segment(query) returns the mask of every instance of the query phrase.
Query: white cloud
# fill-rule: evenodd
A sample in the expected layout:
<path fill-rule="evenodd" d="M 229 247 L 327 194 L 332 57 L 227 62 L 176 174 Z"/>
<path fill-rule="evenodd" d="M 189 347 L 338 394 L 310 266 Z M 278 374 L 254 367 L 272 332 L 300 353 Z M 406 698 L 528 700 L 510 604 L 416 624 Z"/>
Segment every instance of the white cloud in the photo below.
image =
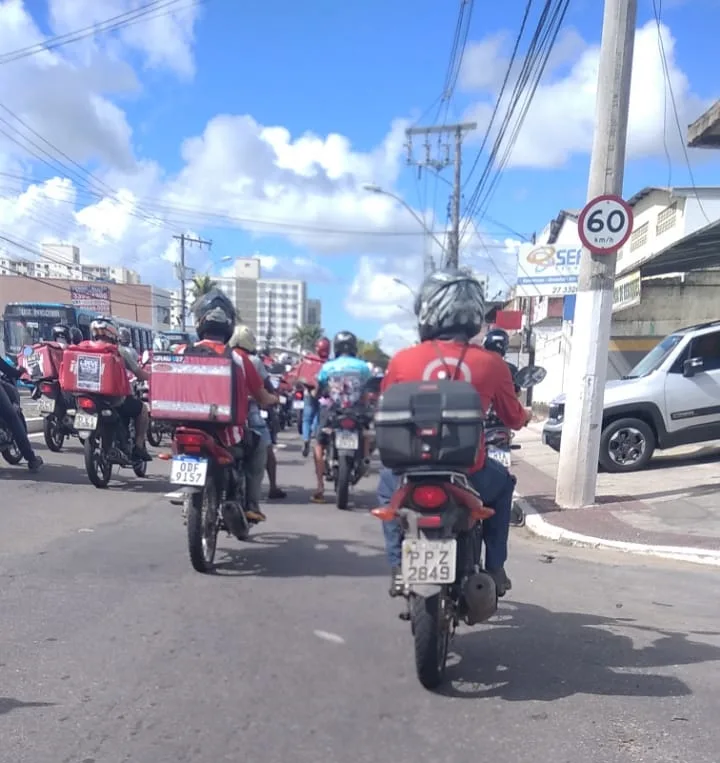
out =
<path fill-rule="evenodd" d="M 418 340 L 417 330 L 414 324 L 409 321 L 404 323 L 400 322 L 389 323 L 382 327 L 376 338 L 384 352 L 391 356 L 400 350 L 415 344 Z"/>
<path fill-rule="evenodd" d="M 588 153 L 592 146 L 598 65 L 599 46 L 583 44 L 577 32 L 569 30 L 560 42 L 543 82 L 538 88 L 508 163 L 511 167 L 549 168 L 561 166 L 574 155 Z M 665 83 L 655 21 L 650 21 L 636 31 L 627 149 L 629 158 L 663 156 L 665 140 L 672 155 L 681 151 L 681 140 L 676 126 L 670 97 L 665 98 Z M 499 79 L 507 66 L 507 59 L 490 55 L 502 45 L 494 35 L 470 48 L 475 61 L 486 62 L 482 71 L 473 68 L 465 73 L 464 80 L 469 87 L 492 91 L 492 95 L 479 102 L 469 110 L 468 116 L 478 120 L 480 137 L 489 121 Z M 693 91 L 687 76 L 677 64 L 675 40 L 667 26 L 661 25 L 662 41 L 682 129 L 703 111 L 707 103 Z M 500 115 L 505 114 L 506 103 L 500 108 Z M 564 71 L 571 59 L 573 65 Z"/>

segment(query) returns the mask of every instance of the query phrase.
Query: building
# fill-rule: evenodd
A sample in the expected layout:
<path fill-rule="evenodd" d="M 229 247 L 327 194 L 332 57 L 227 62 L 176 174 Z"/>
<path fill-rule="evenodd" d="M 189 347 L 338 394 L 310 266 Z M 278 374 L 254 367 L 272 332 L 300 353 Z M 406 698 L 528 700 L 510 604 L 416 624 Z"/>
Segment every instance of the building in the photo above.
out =
<path fill-rule="evenodd" d="M 62 244 L 42 244 L 42 255 L 37 259 L 19 258 L 13 257 L 6 253 L 0 253 L 0 275 L 33 277 L 32 278 L 98 281 L 127 284 L 140 284 L 140 276 L 129 268 L 97 265 L 81 265 L 79 250 L 77 246 Z"/>
<path fill-rule="evenodd" d="M 257 304 L 257 332 L 259 340 L 270 346 L 291 347 L 290 340 L 298 326 L 304 325 L 306 313 L 306 284 L 302 281 L 298 281 L 275 279 L 260 279 L 258 283 Z"/>
<path fill-rule="evenodd" d="M 322 307 L 321 300 L 317 299 L 307 299 L 306 309 L 305 324 L 315 326 L 322 327 Z"/>

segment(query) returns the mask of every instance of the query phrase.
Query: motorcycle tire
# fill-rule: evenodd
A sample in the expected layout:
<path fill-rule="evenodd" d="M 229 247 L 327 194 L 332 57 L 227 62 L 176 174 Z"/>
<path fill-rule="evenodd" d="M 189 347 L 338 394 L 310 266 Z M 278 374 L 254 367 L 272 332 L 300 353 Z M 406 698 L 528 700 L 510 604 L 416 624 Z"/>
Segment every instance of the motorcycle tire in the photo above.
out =
<path fill-rule="evenodd" d="M 349 501 L 349 490 L 351 479 L 352 460 L 348 457 L 341 457 L 338 462 L 338 468 L 336 480 L 336 505 L 339 510 L 347 510 Z"/>
<path fill-rule="evenodd" d="M 86 472 L 91 483 L 98 489 L 106 489 L 110 481 L 112 473 L 112 464 L 102 450 L 96 434 L 92 434 L 83 442 L 84 458 Z"/>
<path fill-rule="evenodd" d="M 143 460 L 135 463 L 134 462 L 132 467 L 134 474 L 139 478 L 145 478 L 147 475 L 147 462 Z"/>
<path fill-rule="evenodd" d="M 2 451 L 2 455 L 4 459 L 8 464 L 13 465 L 18 465 L 22 460 L 22 456 L 16 444 L 13 442 L 9 447 Z"/>
<path fill-rule="evenodd" d="M 442 614 L 441 603 L 441 594 L 426 598 L 418 596 L 412 596 L 410 604 L 410 616 L 414 641 L 415 662 L 418 679 L 423 687 L 430 690 L 437 688 L 442 682 L 444 678 L 450 640 L 449 627 Z"/>
<path fill-rule="evenodd" d="M 147 440 L 150 445 L 154 447 L 159 447 L 162 441 L 163 435 L 162 431 L 156 423 L 155 425 L 151 419 L 151 421 L 147 433 Z"/>
<path fill-rule="evenodd" d="M 56 453 L 61 451 L 65 440 L 65 436 L 61 429 L 60 423 L 55 415 L 52 414 L 45 417 L 43 421 L 43 432 L 45 443 L 49 450 Z"/>
<path fill-rule="evenodd" d="M 517 527 L 525 527 L 525 516 L 524 512 L 518 504 L 514 500 L 511 509 L 511 514 L 510 525 Z"/>
<path fill-rule="evenodd" d="M 203 490 L 192 494 L 190 500 L 187 517 L 188 550 L 192 566 L 198 572 L 206 574 L 213 571 L 217 542 L 217 537 L 220 527 L 220 508 L 214 482 L 209 478 Z"/>

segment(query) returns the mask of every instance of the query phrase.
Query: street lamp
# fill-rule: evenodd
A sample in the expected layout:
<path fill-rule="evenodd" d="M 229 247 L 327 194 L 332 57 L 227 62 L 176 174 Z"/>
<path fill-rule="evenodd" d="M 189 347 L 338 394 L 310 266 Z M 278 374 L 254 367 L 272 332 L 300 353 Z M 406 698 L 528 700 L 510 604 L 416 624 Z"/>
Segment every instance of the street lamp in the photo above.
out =
<path fill-rule="evenodd" d="M 373 193 L 387 196 L 393 199 L 403 206 L 413 217 L 419 224 L 427 235 L 431 237 L 437 244 L 445 255 L 446 253 L 446 247 L 438 238 L 433 231 L 428 228 L 425 222 L 403 198 L 387 190 L 376 184 L 363 184 L 362 188 L 367 191 Z M 434 270 L 434 263 L 431 255 L 429 255 L 427 264 L 430 265 L 430 270 Z"/>

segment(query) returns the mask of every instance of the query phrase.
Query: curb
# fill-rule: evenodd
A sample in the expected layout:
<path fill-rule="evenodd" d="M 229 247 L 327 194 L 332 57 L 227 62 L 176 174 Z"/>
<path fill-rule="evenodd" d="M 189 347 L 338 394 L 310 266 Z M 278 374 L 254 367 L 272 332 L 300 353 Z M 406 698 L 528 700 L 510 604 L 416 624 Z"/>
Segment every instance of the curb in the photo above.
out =
<path fill-rule="evenodd" d="M 27 430 L 29 434 L 35 434 L 43 431 L 43 417 L 32 417 L 30 418 L 26 418 Z"/>
<path fill-rule="evenodd" d="M 617 551 L 642 556 L 648 556 L 709 566 L 720 567 L 720 551 L 689 547 L 653 545 L 598 538 L 581 534 L 561 528 L 549 522 L 523 497 L 517 495 L 516 499 L 525 513 L 525 525 L 530 532 L 539 537 L 572 546 Z"/>

